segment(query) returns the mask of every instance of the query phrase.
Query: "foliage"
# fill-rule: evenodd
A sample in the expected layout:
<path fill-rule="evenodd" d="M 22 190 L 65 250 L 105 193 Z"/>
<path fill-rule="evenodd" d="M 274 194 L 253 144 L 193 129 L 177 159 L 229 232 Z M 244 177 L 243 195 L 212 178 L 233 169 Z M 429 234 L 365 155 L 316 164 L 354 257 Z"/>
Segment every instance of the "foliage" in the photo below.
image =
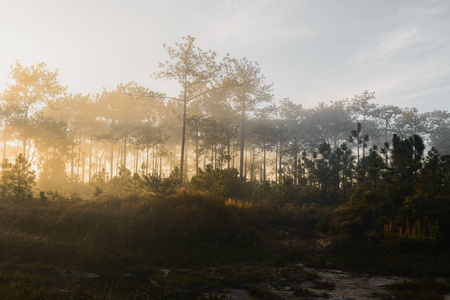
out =
<path fill-rule="evenodd" d="M 248 190 L 248 185 L 239 178 L 237 169 L 213 169 L 211 165 L 208 165 L 205 170 L 206 171 L 200 170 L 199 175 L 195 176 L 191 179 L 190 183 L 193 188 L 197 190 L 203 190 L 211 192 L 214 195 L 218 197 L 245 198 L 251 191 Z"/>
<path fill-rule="evenodd" d="M 183 98 L 177 99 L 183 103 L 182 126 L 181 157 L 180 168 L 181 180 L 184 181 L 184 174 L 185 142 L 187 119 L 187 106 L 189 102 L 217 88 L 215 85 L 220 74 L 221 66 L 216 63 L 216 53 L 212 51 L 203 51 L 194 44 L 195 38 L 191 36 L 182 37 L 182 43 L 175 43 L 175 47 L 164 46 L 171 60 L 160 64 L 161 71 L 154 76 L 158 78 L 172 79 L 177 81 L 182 88 L 181 93 Z"/>
<path fill-rule="evenodd" d="M 30 169 L 31 164 L 26 161 L 22 154 L 19 154 L 15 161 L 14 165 L 6 160 L 2 165 L 2 169 L 0 185 L 0 191 L 2 199 L 17 201 L 21 202 L 21 201 L 32 198 L 33 193 L 32 189 L 35 183 L 35 172 Z"/>
<path fill-rule="evenodd" d="M 48 70 L 43 62 L 31 67 L 24 67 L 17 60 L 15 65 L 11 66 L 11 71 L 9 75 L 14 83 L 8 84 L 3 96 L 6 102 L 13 103 L 15 108 L 18 110 L 17 115 L 23 123 L 22 139 L 23 143 L 23 156 L 28 159 L 27 143 L 28 139 L 28 124 L 30 116 L 33 112 L 33 108 L 41 104 L 46 104 L 59 98 L 66 88 L 60 85 L 57 78 L 58 71 L 52 72 Z"/>
<path fill-rule="evenodd" d="M 155 175 L 146 175 L 145 174 L 143 184 L 153 192 L 156 199 L 163 199 L 168 196 L 175 193 L 175 189 L 180 183 L 179 173 L 175 170 L 168 178 L 163 175 L 159 176 Z"/>
<path fill-rule="evenodd" d="M 67 176 L 65 168 L 65 164 L 64 160 L 59 157 L 51 158 L 45 160 L 40 173 L 39 176 L 38 186 L 40 190 L 55 190 L 66 191 L 68 182 Z"/>
<path fill-rule="evenodd" d="M 64 95 L 65 88 L 57 80 L 58 72 L 48 71 L 44 63 L 26 68 L 17 62 L 11 69 L 11 80 L 0 98 L 0 120 L 4 161 L 0 185 L 1 206 L 0 237 L 1 260 L 24 263 L 39 262 L 85 269 L 120 270 L 144 265 L 184 265 L 234 262 L 275 253 L 277 263 L 298 259 L 305 254 L 294 245 L 300 240 L 316 241 L 328 238 L 333 242 L 325 258 L 315 259 L 324 253 L 316 249 L 312 263 L 359 269 L 369 266 L 375 272 L 395 272 L 417 276 L 448 275 L 448 252 L 450 245 L 450 156 L 449 152 L 450 114 L 446 111 L 435 111 L 421 114 L 414 108 L 404 108 L 373 104 L 374 94 L 367 91 L 350 99 L 321 103 L 313 108 L 306 108 L 286 98 L 276 105 L 272 102 L 272 84 L 267 84 L 258 64 L 249 60 L 226 57 L 219 64 L 213 51 L 203 51 L 195 45 L 195 38 L 187 36 L 173 47 L 164 46 L 171 60 L 161 64 L 161 71 L 153 77 L 176 80 L 181 86 L 180 96 L 172 98 L 153 92 L 132 82 L 97 95 Z M 160 295 L 182 297 L 187 295 L 169 286 L 153 287 Z M 38 168 L 39 199 L 32 199 L 36 175 L 31 169 Z M 252 292 L 259 297 L 276 297 L 257 285 Z M 6 158 L 16 156 L 20 144 L 24 149 L 12 165 Z M 194 278 L 188 278 L 197 290 L 201 284 Z M 78 290 L 68 289 L 68 295 L 77 294 Z M 307 292 L 299 288 L 294 291 L 299 295 Z"/>

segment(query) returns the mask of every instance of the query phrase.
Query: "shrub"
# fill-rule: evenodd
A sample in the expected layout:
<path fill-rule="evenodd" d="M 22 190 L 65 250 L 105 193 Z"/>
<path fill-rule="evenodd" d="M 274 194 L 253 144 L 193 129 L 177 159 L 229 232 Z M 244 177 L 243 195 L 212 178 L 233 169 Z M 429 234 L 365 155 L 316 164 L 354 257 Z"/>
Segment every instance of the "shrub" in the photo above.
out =
<path fill-rule="evenodd" d="M 251 194 L 251 188 L 244 181 L 239 178 L 238 170 L 234 168 L 221 170 L 219 169 L 213 169 L 211 165 L 208 165 L 205 171 L 199 170 L 199 175 L 192 177 L 190 184 L 194 189 L 212 192 L 211 193 L 215 196 L 221 197 L 244 198 L 248 198 Z"/>
<path fill-rule="evenodd" d="M 175 192 L 175 188 L 179 183 L 178 179 L 172 176 L 166 177 L 163 175 L 159 176 L 155 175 L 145 175 L 143 178 L 144 185 L 153 192 L 157 199 L 160 199 L 166 197 Z"/>
<path fill-rule="evenodd" d="M 35 172 L 30 170 L 31 164 L 26 161 L 22 154 L 19 154 L 15 161 L 14 165 L 6 161 L 2 165 L 2 170 L 0 185 L 0 192 L 3 199 L 7 199 L 19 201 L 32 198 L 33 192 L 32 188 L 35 184 Z"/>

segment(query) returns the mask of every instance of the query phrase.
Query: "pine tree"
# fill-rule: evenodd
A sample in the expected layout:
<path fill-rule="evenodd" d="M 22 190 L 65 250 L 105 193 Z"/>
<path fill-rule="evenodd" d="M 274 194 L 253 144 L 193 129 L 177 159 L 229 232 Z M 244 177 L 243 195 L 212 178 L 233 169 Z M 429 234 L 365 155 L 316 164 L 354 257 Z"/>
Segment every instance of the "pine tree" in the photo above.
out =
<path fill-rule="evenodd" d="M 3 199 L 18 201 L 23 201 L 23 200 L 32 198 L 33 192 L 32 188 L 35 184 L 35 178 L 36 180 L 35 172 L 30 169 L 31 164 L 26 161 L 25 157 L 21 154 L 19 154 L 15 161 L 14 165 L 6 160 L 3 164 L 2 167 L 3 170 L 1 174 L 0 185 L 0 194 Z"/>

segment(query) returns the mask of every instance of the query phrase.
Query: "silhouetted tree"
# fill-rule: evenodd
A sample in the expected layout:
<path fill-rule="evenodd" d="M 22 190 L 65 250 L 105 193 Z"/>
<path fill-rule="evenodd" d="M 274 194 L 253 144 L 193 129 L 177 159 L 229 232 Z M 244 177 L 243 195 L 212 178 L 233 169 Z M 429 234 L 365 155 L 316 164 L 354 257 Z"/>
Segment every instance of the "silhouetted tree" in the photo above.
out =
<path fill-rule="evenodd" d="M 186 139 L 187 111 L 187 106 L 189 102 L 217 88 L 217 81 L 221 67 L 216 61 L 216 53 L 210 50 L 204 51 L 194 45 L 195 37 L 188 36 L 183 38 L 181 43 L 175 43 L 175 47 L 171 47 L 163 45 L 168 53 L 170 60 L 160 64 L 161 72 L 154 74 L 155 78 L 175 79 L 181 86 L 181 97 L 173 98 L 182 102 L 183 106 L 182 123 L 182 137 L 181 146 L 180 171 L 182 182 L 184 179 L 185 143 Z"/>
<path fill-rule="evenodd" d="M 22 154 L 19 154 L 15 161 L 14 165 L 6 161 L 2 164 L 2 169 L 0 185 L 0 193 L 3 199 L 5 199 L 17 201 L 21 201 L 32 198 L 33 192 L 32 187 L 34 186 L 36 177 L 34 171 L 30 170 L 31 164 L 26 161 Z"/>
<path fill-rule="evenodd" d="M 239 174 L 241 178 L 244 178 L 244 153 L 245 149 L 246 123 L 247 115 L 256 108 L 257 104 L 263 102 L 272 101 L 272 96 L 270 93 L 272 88 L 272 84 L 266 84 L 264 75 L 262 75 L 258 63 L 251 62 L 245 58 L 239 60 L 227 58 L 228 76 L 235 83 L 236 87 L 230 90 L 231 97 L 236 109 L 240 115 L 240 163 Z"/>

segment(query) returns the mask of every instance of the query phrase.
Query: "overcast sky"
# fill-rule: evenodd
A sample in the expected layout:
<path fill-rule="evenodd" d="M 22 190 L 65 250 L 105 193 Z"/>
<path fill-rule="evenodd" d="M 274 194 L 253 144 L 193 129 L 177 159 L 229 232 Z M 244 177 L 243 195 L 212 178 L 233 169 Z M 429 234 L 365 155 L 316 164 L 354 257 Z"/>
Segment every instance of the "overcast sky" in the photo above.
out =
<path fill-rule="evenodd" d="M 204 50 L 214 50 L 221 56 L 228 52 L 232 56 L 258 62 L 268 82 L 273 82 L 275 99 L 288 98 L 309 108 L 322 101 L 350 98 L 367 90 L 376 93 L 376 103 L 397 105 L 401 107 L 416 107 L 423 112 L 437 109 L 450 110 L 450 1 L 402 1 L 276 0 L 239 1 L 185 0 L 125 0 L 53 0 L 10 0 L 0 0 L 0 92 L 4 89 L 11 66 L 17 60 L 24 65 L 33 65 L 43 61 L 51 70 L 59 69 L 61 83 L 68 86 L 71 93 L 95 94 L 104 88 L 111 90 L 118 84 L 134 81 L 155 91 L 176 94 L 173 83 L 151 80 L 149 76 L 158 70 L 158 63 L 168 58 L 162 44 L 172 45 L 186 35 L 196 36 L 196 44 Z"/>

